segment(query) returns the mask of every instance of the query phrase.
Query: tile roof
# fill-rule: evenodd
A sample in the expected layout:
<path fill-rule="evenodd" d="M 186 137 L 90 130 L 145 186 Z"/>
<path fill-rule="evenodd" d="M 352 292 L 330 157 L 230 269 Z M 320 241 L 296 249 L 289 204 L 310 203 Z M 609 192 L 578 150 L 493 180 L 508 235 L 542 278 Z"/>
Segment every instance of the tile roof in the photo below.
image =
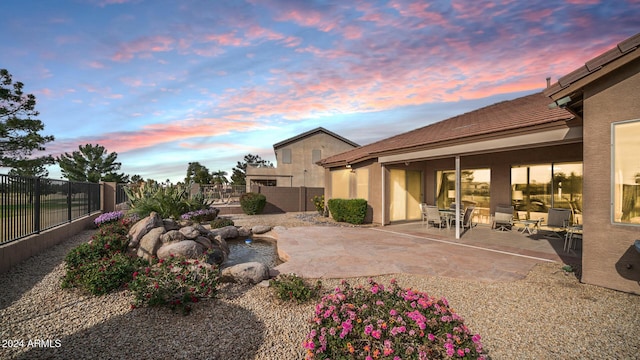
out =
<path fill-rule="evenodd" d="M 549 108 L 550 99 L 540 92 L 515 99 L 494 104 L 420 128 L 385 139 L 323 159 L 320 164 L 326 167 L 342 165 L 346 163 L 354 163 L 391 153 L 402 153 L 414 151 L 418 148 L 432 147 L 439 143 L 465 139 L 500 132 L 521 130 L 525 128 L 557 122 L 563 122 L 574 118 L 569 112 L 561 108 Z"/>
<path fill-rule="evenodd" d="M 640 33 L 639 33 L 628 38 L 617 44 L 617 46 L 594 58 L 586 62 L 585 65 L 560 78 L 557 83 L 554 84 L 544 91 L 544 95 L 551 96 L 559 92 L 573 83 L 581 79 L 606 67 L 606 65 L 640 48 Z"/>
<path fill-rule="evenodd" d="M 360 145 L 335 133 L 328 130 L 322 127 L 317 128 L 313 129 L 290 138 L 284 140 L 273 145 L 274 150 L 275 149 L 297 141 L 320 132 L 322 132 L 344 142 L 350 145 L 355 147 L 359 147 Z"/>

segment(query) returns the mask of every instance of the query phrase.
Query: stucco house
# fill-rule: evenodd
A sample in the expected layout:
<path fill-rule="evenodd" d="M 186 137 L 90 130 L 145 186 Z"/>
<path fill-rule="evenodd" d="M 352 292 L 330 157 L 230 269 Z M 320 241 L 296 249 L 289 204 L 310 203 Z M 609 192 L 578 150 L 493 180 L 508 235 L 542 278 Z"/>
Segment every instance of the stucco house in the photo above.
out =
<path fill-rule="evenodd" d="M 447 208 L 452 203 L 461 208 L 465 203 L 476 206 L 475 221 L 487 224 L 498 205 L 513 205 L 521 218 L 544 218 L 549 208 L 566 208 L 572 211 L 572 222 L 584 225 L 582 281 L 619 290 L 640 294 L 640 254 L 633 249 L 633 240 L 640 238 L 640 163 L 637 159 L 640 149 L 640 33 L 622 42 L 610 51 L 587 62 L 585 66 L 561 78 L 542 92 L 498 103 L 342 153 L 324 158 L 320 163 L 325 169 L 325 198 L 363 198 L 368 200 L 373 222 L 384 225 L 392 222 L 421 219 L 420 202 Z"/>
<path fill-rule="evenodd" d="M 319 127 L 279 142 L 273 145 L 277 166 L 272 168 L 248 166 L 246 174 L 247 191 L 251 191 L 252 185 L 288 187 L 324 187 L 324 169 L 317 164 L 323 157 L 328 157 L 358 147 L 359 145 L 345 138 L 322 127 Z"/>

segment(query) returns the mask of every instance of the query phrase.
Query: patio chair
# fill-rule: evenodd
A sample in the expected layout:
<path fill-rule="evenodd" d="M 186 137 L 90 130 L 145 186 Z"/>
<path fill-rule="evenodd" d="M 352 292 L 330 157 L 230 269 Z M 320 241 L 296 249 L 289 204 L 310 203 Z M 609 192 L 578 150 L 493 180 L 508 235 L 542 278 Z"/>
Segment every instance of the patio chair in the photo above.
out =
<path fill-rule="evenodd" d="M 443 226 L 447 226 L 447 222 L 446 219 L 441 216 L 439 209 L 435 206 L 426 206 L 427 220 L 427 228 L 429 228 L 429 225 L 442 229 Z"/>
<path fill-rule="evenodd" d="M 422 224 L 424 227 L 425 221 L 427 218 L 427 204 L 425 203 L 421 203 L 419 204 L 421 215 Z"/>
<path fill-rule="evenodd" d="M 571 209 L 550 208 L 549 210 L 547 222 L 543 226 L 545 229 L 550 231 L 552 237 L 561 239 L 565 237 L 561 233 L 565 232 L 569 224 L 572 214 Z"/>
<path fill-rule="evenodd" d="M 473 213 L 475 209 L 475 206 L 470 206 L 466 208 L 462 217 L 462 221 L 461 226 L 462 224 L 462 229 L 472 229 L 473 225 L 472 221 Z M 453 224 L 455 224 L 455 220 L 453 220 Z"/>
<path fill-rule="evenodd" d="M 513 225 L 513 218 L 514 206 L 500 206 L 500 205 L 496 207 L 492 224 L 492 229 L 496 229 L 502 231 L 512 230 Z"/>

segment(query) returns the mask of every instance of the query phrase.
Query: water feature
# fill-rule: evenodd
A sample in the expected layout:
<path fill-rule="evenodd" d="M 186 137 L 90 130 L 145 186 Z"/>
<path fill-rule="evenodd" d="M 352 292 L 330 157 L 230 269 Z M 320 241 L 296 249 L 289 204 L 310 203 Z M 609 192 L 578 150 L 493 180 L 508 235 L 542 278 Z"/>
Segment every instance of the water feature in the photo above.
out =
<path fill-rule="evenodd" d="M 249 262 L 260 262 L 264 264 L 269 268 L 272 268 L 282 263 L 277 254 L 276 245 L 275 241 L 256 238 L 238 238 L 234 239 L 227 239 L 226 241 L 229 246 L 230 252 L 228 260 L 222 264 L 222 267 L 229 267 L 237 264 Z"/>

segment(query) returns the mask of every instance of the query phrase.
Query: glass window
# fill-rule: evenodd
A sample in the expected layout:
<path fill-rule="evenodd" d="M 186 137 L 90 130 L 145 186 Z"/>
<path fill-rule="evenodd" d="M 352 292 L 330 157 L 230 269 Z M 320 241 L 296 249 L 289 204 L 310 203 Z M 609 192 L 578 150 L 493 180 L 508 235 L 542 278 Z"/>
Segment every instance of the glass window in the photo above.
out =
<path fill-rule="evenodd" d="M 467 169 L 461 171 L 461 201 L 463 208 L 470 206 L 475 206 L 474 222 L 489 223 L 490 191 L 490 169 Z M 440 208 L 449 208 L 451 204 L 455 204 L 455 171 L 439 171 L 436 173 L 437 179 L 437 206 Z"/>
<path fill-rule="evenodd" d="M 573 218 L 572 223 L 582 224 L 582 195 L 583 173 L 583 168 L 582 163 L 553 163 L 553 208 L 563 208 L 572 210 Z"/>
<path fill-rule="evenodd" d="M 612 215 L 613 221 L 619 223 L 640 224 L 640 161 L 638 157 L 640 150 L 640 120 L 616 123 L 612 124 L 613 166 L 612 181 L 613 187 L 612 191 L 613 203 Z"/>

